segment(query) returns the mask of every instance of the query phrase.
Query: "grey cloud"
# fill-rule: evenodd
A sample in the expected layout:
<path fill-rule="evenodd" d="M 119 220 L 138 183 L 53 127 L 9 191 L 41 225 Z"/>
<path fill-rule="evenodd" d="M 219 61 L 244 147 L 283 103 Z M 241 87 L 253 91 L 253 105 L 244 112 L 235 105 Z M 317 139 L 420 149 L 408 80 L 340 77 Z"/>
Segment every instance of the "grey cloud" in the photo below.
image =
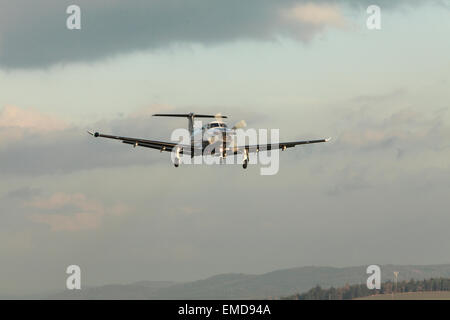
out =
<path fill-rule="evenodd" d="M 133 149 L 116 141 L 107 141 L 93 138 L 87 134 L 85 129 L 77 127 L 54 133 L 26 135 L 20 143 L 9 144 L 0 150 L 0 175 L 7 176 L 30 176 L 46 174 L 62 174 L 101 167 L 122 166 L 151 163 L 157 162 L 162 157 L 157 157 L 158 153 L 149 152 L 140 148 Z M 100 126 L 104 131 L 119 134 L 146 137 L 150 137 L 156 128 L 147 122 L 136 120 L 131 124 L 126 124 L 127 120 L 113 122 L 107 125 Z M 119 129 L 125 127 L 129 130 Z"/>
<path fill-rule="evenodd" d="M 351 149 L 361 151 L 371 151 L 383 149 L 390 149 L 395 150 L 398 157 L 404 156 L 408 152 L 423 152 L 427 150 L 443 150 L 446 146 L 446 139 L 442 138 L 449 135 L 449 127 L 443 122 L 450 108 L 430 105 L 425 113 L 421 108 L 405 104 L 405 101 L 410 101 L 411 93 L 404 88 L 398 88 L 388 92 L 377 94 L 356 96 L 343 103 L 349 106 L 343 114 L 341 110 L 333 125 L 334 129 L 339 135 L 335 141 L 334 148 L 343 149 Z"/>
<path fill-rule="evenodd" d="M 92 62 L 109 56 L 141 50 L 164 48 L 176 43 L 199 43 L 207 45 L 244 39 L 268 40 L 281 34 L 296 37 L 303 40 L 309 39 L 323 29 L 323 25 L 313 25 L 306 23 L 300 23 L 293 26 L 279 17 L 279 12 L 295 5 L 311 2 L 304 0 L 286 0 L 282 1 L 254 0 L 242 1 L 238 0 L 222 1 L 196 0 L 186 1 L 182 0 L 146 1 L 139 0 L 123 1 L 96 1 L 80 0 L 76 2 L 82 8 L 82 31 L 70 31 L 66 29 L 66 9 L 73 1 L 44 0 L 31 6 L 30 1 L 26 0 L 9 1 L 2 0 L 0 14 L 0 66 L 7 68 L 40 68 L 59 63 L 82 62 Z M 345 1 L 321 0 L 314 3 L 331 4 L 348 4 L 353 7 L 364 7 L 373 1 Z M 423 1 L 378 1 L 379 5 L 389 8 L 401 5 L 418 5 Z M 442 3 L 438 0 L 432 3 Z"/>
<path fill-rule="evenodd" d="M 20 187 L 20 188 L 9 191 L 5 196 L 5 198 L 8 198 L 22 200 L 28 200 L 36 196 L 41 195 L 42 191 L 42 189 L 25 186 L 27 187 Z"/>
<path fill-rule="evenodd" d="M 428 190 L 449 186 L 444 177 L 448 177 L 446 170 L 442 168 L 431 170 L 434 163 L 444 163 L 449 151 L 447 142 L 450 135 L 450 128 L 444 121 L 450 108 L 441 108 L 429 105 L 426 111 L 421 108 L 413 107 L 402 107 L 404 101 L 410 101 L 410 93 L 404 89 L 397 89 L 390 92 L 373 95 L 358 96 L 343 103 L 349 107 L 346 112 L 341 112 L 330 126 L 337 135 L 330 145 L 321 150 L 322 156 L 336 159 L 332 169 L 326 169 L 327 174 L 333 177 L 324 188 L 324 194 L 331 196 L 340 196 L 344 194 L 376 189 L 393 182 L 386 181 L 387 175 L 392 179 L 412 179 L 408 181 L 396 182 L 400 185 L 410 188 L 414 186 L 419 188 L 429 181 L 435 181 L 427 184 Z"/>
<path fill-rule="evenodd" d="M 360 95 L 350 99 L 350 102 L 353 103 L 357 104 L 361 106 L 372 106 L 375 104 L 389 101 L 393 99 L 404 97 L 407 93 L 407 91 L 403 88 L 399 88 L 383 94 L 369 95 Z"/>

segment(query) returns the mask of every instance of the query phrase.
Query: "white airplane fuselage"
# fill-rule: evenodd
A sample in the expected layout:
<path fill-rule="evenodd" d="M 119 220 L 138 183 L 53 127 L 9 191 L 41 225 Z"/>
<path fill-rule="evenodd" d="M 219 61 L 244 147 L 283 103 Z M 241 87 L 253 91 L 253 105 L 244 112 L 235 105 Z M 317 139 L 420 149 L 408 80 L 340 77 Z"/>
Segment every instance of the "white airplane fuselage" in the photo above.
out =
<path fill-rule="evenodd" d="M 231 142 L 236 133 L 234 129 L 229 129 L 225 123 L 221 122 L 214 121 L 214 122 L 209 123 L 201 128 L 194 129 L 191 138 L 193 139 L 195 147 L 201 147 L 206 144 L 211 144 L 216 142 L 225 140 Z"/>

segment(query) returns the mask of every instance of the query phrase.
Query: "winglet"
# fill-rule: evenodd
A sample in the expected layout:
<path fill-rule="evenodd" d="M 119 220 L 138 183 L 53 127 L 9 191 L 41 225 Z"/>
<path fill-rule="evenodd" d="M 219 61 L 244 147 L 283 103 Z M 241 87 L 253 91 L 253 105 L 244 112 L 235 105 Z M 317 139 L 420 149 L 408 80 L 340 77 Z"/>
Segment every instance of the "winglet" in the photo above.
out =
<path fill-rule="evenodd" d="M 98 137 L 99 135 L 99 133 L 97 132 L 94 133 L 94 132 L 88 130 L 87 133 L 95 137 Z"/>
<path fill-rule="evenodd" d="M 325 142 L 329 142 L 332 138 L 330 137 L 328 138 L 327 139 L 326 137 Z"/>

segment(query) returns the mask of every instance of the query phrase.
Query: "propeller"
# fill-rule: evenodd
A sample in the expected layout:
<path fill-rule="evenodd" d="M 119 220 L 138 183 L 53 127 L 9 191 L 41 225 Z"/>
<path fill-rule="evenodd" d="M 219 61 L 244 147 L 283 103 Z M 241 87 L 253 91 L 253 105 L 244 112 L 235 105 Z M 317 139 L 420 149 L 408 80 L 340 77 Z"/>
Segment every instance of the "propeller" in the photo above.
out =
<path fill-rule="evenodd" d="M 247 125 L 245 121 L 243 120 L 242 120 L 238 122 L 232 127 L 233 130 L 245 128 Z"/>
<path fill-rule="evenodd" d="M 232 127 L 233 130 L 245 128 L 247 125 L 245 121 L 243 120 L 242 120 L 238 122 Z M 216 113 L 214 117 L 215 117 L 216 121 L 220 123 L 223 123 L 223 120 L 221 119 L 226 118 L 220 113 Z"/>
<path fill-rule="evenodd" d="M 223 123 L 223 120 L 221 120 L 225 117 L 220 113 L 218 113 L 214 115 L 216 121 L 220 123 Z"/>

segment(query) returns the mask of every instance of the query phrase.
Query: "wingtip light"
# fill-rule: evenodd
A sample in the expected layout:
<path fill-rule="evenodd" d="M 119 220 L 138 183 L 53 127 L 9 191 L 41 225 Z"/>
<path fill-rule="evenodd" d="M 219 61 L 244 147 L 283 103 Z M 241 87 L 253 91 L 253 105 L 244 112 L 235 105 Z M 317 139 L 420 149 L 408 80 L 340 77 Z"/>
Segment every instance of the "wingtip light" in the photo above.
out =
<path fill-rule="evenodd" d="M 87 133 L 95 137 L 98 137 L 99 135 L 99 133 L 97 132 L 89 131 L 88 129 Z"/>

